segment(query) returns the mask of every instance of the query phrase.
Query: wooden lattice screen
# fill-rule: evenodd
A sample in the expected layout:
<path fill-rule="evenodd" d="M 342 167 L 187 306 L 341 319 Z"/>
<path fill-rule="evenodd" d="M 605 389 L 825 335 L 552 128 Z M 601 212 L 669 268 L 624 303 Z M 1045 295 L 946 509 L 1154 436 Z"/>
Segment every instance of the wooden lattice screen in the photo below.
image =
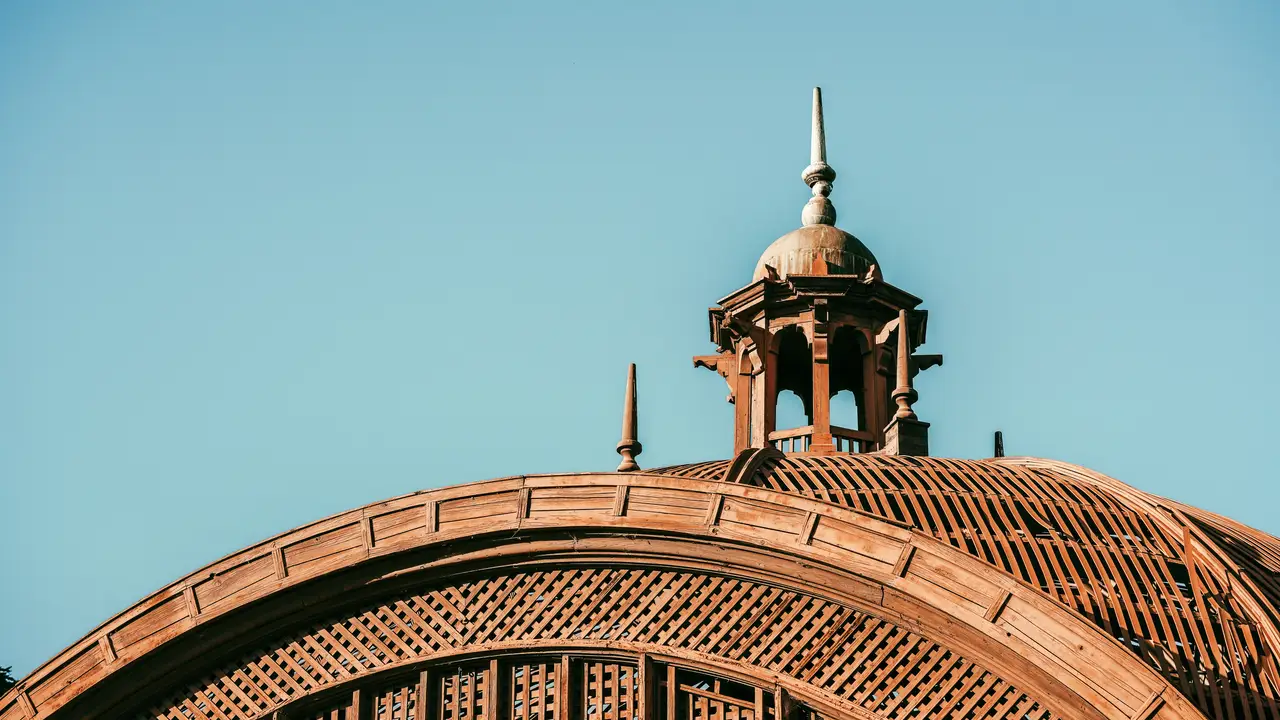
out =
<path fill-rule="evenodd" d="M 1280 718 L 1280 674 L 1255 623 L 1241 604 L 1230 571 L 1188 548 L 1189 532 L 1207 532 L 1230 553 L 1243 546 L 1255 550 L 1236 554 L 1235 559 L 1261 587 L 1260 594 L 1280 603 L 1280 553 L 1275 540 L 1253 531 L 1244 542 L 1232 539 L 1249 531 L 1194 509 L 1182 509 L 1200 519 L 1200 526 L 1173 531 L 1154 514 L 1134 502 L 1141 494 L 1129 488 L 1127 496 L 1088 477 L 1068 475 L 1065 470 L 1028 467 L 1009 462 L 855 455 L 779 456 L 764 461 L 755 472 L 739 481 L 791 493 L 806 495 L 883 517 L 928 533 L 1036 587 L 1097 624 L 1166 678 L 1209 717 L 1245 720 Z M 719 463 L 675 467 L 667 471 L 695 478 L 721 468 Z"/>
<path fill-rule="evenodd" d="M 193 685 L 141 717 L 168 720 L 234 720 L 259 717 L 278 705 L 325 695 L 325 688 L 354 676 L 469 647 L 524 646 L 537 643 L 592 644 L 632 643 L 687 650 L 785 675 L 841 702 L 851 703 L 887 719 L 923 717 L 941 706 L 956 718 L 1014 717 L 1038 720 L 1053 717 L 1040 702 L 957 653 L 892 623 L 836 603 L 773 586 L 736 578 L 666 570 L 606 567 L 574 567 L 495 576 L 394 597 L 364 609 L 328 619 L 273 641 Z M 550 657 L 516 662 L 503 659 L 433 671 L 428 695 L 422 696 L 422 680 L 370 687 L 359 700 L 370 705 L 360 720 L 629 720 L 637 718 L 641 682 L 635 664 L 583 659 L 569 666 Z M 684 671 L 654 701 L 674 720 L 770 720 L 771 705 L 754 690 Z M 349 694 L 330 707 L 303 715 L 308 720 L 352 720 Z M 427 712 L 418 717 L 421 696 L 427 698 Z M 672 681 L 666 676 L 650 682 L 667 687 Z M 567 717 L 561 709 L 570 702 L 574 709 Z"/>

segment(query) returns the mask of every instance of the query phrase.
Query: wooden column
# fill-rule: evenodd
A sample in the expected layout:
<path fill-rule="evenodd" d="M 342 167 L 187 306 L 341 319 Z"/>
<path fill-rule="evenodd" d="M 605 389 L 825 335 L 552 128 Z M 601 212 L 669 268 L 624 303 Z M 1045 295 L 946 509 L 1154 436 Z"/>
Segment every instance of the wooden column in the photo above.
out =
<path fill-rule="evenodd" d="M 751 438 L 750 447 L 761 448 L 766 446 L 768 433 L 772 431 L 772 420 L 776 400 L 771 402 L 769 390 L 771 384 L 770 379 L 776 372 L 771 356 L 764 348 L 757 346 L 752 350 L 760 366 L 754 363 L 751 385 Z"/>
<path fill-rule="evenodd" d="M 868 350 L 863 355 L 862 361 L 863 375 L 863 389 L 862 408 L 865 419 L 865 430 L 873 433 L 877 439 L 877 449 L 883 446 L 883 429 L 887 423 L 887 418 L 882 409 L 882 398 L 887 392 L 882 383 L 878 364 L 880 353 L 880 347 L 877 342 L 875 332 L 866 329 L 864 336 Z"/>
<path fill-rule="evenodd" d="M 791 702 L 788 692 L 783 688 L 779 686 L 775 687 L 774 698 L 774 706 L 775 716 L 774 720 L 786 720 L 789 715 L 791 707 Z"/>
<path fill-rule="evenodd" d="M 667 704 L 666 720 L 676 720 L 677 716 L 677 690 L 676 669 L 674 665 L 668 663 L 666 677 L 666 690 Z"/>
<path fill-rule="evenodd" d="M 561 656 L 557 672 L 556 699 L 557 720 L 571 720 L 576 716 L 572 704 L 572 692 L 571 663 L 570 658 L 567 654 Z"/>
<path fill-rule="evenodd" d="M 751 446 L 751 422 L 753 409 L 752 376 L 752 366 L 749 355 L 744 348 L 740 348 L 737 353 L 737 373 L 734 377 L 735 419 L 735 456 L 747 448 Z"/>
<path fill-rule="evenodd" d="M 778 393 L 777 385 L 778 365 L 778 354 L 771 335 L 769 335 L 769 347 L 761 353 L 764 362 L 763 385 L 762 441 L 756 446 L 762 448 L 769 446 L 768 435 L 776 430 L 776 413 Z"/>
<path fill-rule="evenodd" d="M 485 701 L 485 713 L 488 720 L 506 720 L 509 716 L 506 706 L 506 683 L 503 676 L 501 663 L 496 658 L 489 661 L 487 691 Z"/>
<path fill-rule="evenodd" d="M 812 345 L 812 387 L 813 433 L 809 450 L 815 453 L 829 453 L 834 452 L 831 430 L 830 407 L 830 369 L 828 353 L 828 340 L 825 323 L 815 323 Z"/>
<path fill-rule="evenodd" d="M 638 662 L 638 690 L 637 695 L 638 703 L 636 716 L 637 720 L 661 720 L 654 717 L 657 704 L 657 679 L 654 675 L 655 669 L 654 664 L 650 656 L 642 653 Z"/>
<path fill-rule="evenodd" d="M 360 689 L 354 689 L 351 698 L 351 703 L 348 715 L 348 720 L 368 720 L 370 713 L 366 710 L 365 705 L 366 698 Z"/>

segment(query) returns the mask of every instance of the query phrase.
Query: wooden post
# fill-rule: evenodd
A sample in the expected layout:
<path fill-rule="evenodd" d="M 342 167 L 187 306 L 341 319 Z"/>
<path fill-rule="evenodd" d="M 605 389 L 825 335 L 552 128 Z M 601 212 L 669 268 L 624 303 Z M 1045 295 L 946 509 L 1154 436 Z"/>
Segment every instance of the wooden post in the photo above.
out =
<path fill-rule="evenodd" d="M 655 670 L 652 658 L 646 654 L 641 654 L 638 663 L 638 704 L 636 716 L 637 720 L 650 720 L 654 714 L 657 699 L 655 678 L 654 674 Z"/>
<path fill-rule="evenodd" d="M 676 669 L 674 665 L 668 663 L 666 678 L 666 691 L 667 705 L 666 720 L 676 720 L 677 716 L 677 690 Z"/>
<path fill-rule="evenodd" d="M 790 710 L 791 703 L 789 695 L 785 689 L 776 685 L 774 695 L 774 720 L 787 720 Z"/>
<path fill-rule="evenodd" d="M 835 452 L 831 432 L 830 405 L 830 373 L 828 336 L 825 329 L 825 323 L 815 322 L 812 346 L 812 392 L 811 405 L 813 413 L 812 424 L 813 428 L 809 451 L 815 453 L 828 453 Z"/>
<path fill-rule="evenodd" d="M 864 448 L 864 450 L 878 449 L 884 443 L 881 434 L 887 420 L 881 416 L 881 401 L 883 390 L 880 381 L 881 376 L 877 366 L 879 347 L 875 333 L 865 329 L 864 334 L 867 350 L 862 357 L 863 381 L 863 395 L 861 401 L 861 408 L 864 415 L 865 430 L 874 433 L 877 438 L 876 448 Z"/>
<path fill-rule="evenodd" d="M 502 675 L 502 666 L 498 659 L 494 658 L 489 662 L 485 712 L 488 720 L 507 720 L 505 697 L 506 684 Z"/>
<path fill-rule="evenodd" d="M 576 714 L 572 706 L 572 697 L 571 688 L 572 684 L 570 656 L 566 654 L 561 656 L 557 674 L 556 693 L 556 703 L 557 715 L 556 720 L 573 720 Z"/>
<path fill-rule="evenodd" d="M 773 345 L 773 335 L 766 336 L 770 345 L 767 350 L 761 352 L 764 364 L 764 368 L 762 388 L 762 413 L 756 417 L 761 418 L 761 440 L 756 447 L 764 448 L 769 446 L 768 436 L 776 430 L 776 411 L 778 392 L 777 386 L 778 364 L 777 348 Z"/>
<path fill-rule="evenodd" d="M 369 716 L 365 708 L 365 699 L 360 689 L 354 689 L 352 693 L 350 711 L 348 716 L 349 720 L 366 720 Z"/>
<path fill-rule="evenodd" d="M 743 349 L 739 349 L 737 353 L 737 373 L 735 377 L 735 455 L 752 446 L 751 435 L 752 431 L 751 422 L 753 408 L 752 375 L 752 364 L 748 353 Z"/>

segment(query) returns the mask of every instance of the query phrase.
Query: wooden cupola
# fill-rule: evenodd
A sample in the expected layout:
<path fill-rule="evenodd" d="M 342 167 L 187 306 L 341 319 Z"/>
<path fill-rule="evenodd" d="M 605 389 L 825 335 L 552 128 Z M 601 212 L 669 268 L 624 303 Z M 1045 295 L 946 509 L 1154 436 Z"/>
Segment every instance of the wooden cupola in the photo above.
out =
<path fill-rule="evenodd" d="M 726 378 L 735 407 L 735 452 L 771 446 L 781 451 L 825 454 L 840 452 L 886 452 L 895 454 L 928 455 L 927 424 L 918 420 L 911 407 L 916 397 L 911 383 L 915 373 L 942 362 L 940 355 L 913 355 L 925 339 L 928 312 L 917 308 L 922 300 L 885 282 L 873 254 L 854 236 L 835 227 L 836 211 L 829 197 L 836 172 L 827 164 L 820 89 L 814 89 L 812 158 L 802 177 L 813 193 L 802 214 L 802 227 L 781 237 L 769 247 L 759 261 L 752 283 L 722 299 L 709 313 L 711 336 L 720 353 L 693 358 L 696 366 L 711 368 Z M 781 391 L 792 391 L 802 400 L 808 424 L 793 428 L 777 428 L 777 403 Z M 856 405 L 856 428 L 832 425 L 832 399 L 847 389 Z"/>

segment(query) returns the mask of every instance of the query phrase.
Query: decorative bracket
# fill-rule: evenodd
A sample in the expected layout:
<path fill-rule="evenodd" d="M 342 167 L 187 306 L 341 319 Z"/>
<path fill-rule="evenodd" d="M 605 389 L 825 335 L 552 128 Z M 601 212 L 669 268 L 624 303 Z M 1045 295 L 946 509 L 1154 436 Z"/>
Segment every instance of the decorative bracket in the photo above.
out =
<path fill-rule="evenodd" d="M 695 368 L 703 367 L 717 373 L 725 379 L 729 389 L 729 394 L 726 399 L 730 404 L 734 404 L 736 400 L 736 393 L 731 375 L 737 375 L 737 355 L 733 352 L 726 352 L 716 355 L 695 356 L 692 361 Z"/>

